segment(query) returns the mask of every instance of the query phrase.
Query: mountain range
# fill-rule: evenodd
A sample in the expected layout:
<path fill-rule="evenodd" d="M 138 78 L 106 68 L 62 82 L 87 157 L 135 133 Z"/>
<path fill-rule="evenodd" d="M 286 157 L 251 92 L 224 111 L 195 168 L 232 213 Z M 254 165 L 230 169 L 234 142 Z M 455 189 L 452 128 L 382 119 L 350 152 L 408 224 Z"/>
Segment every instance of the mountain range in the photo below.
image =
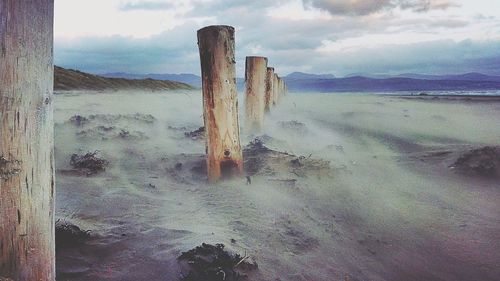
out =
<path fill-rule="evenodd" d="M 500 76 L 495 76 L 478 73 L 470 73 L 455 75 L 431 75 L 407 73 L 396 75 L 385 75 L 353 74 L 340 78 L 330 74 L 314 74 L 299 72 L 294 72 L 284 77 L 290 92 L 375 92 L 408 91 L 475 91 L 500 90 Z M 161 80 L 170 80 L 185 83 L 197 88 L 201 87 L 201 77 L 193 74 L 139 74 L 117 73 L 106 73 L 101 76 L 108 77 L 134 79 L 142 79 L 149 78 Z M 244 87 L 244 78 L 237 78 L 238 89 L 241 91 Z"/>

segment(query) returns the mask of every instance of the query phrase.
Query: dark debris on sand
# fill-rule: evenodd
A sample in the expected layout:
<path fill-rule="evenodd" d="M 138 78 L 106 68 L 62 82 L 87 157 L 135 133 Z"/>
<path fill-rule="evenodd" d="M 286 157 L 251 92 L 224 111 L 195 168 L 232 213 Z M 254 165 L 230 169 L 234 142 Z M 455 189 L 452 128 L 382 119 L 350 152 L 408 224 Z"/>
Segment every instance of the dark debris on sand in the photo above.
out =
<path fill-rule="evenodd" d="M 79 227 L 72 223 L 66 220 L 62 219 L 58 219 L 55 224 L 55 233 L 56 247 L 57 249 L 62 248 L 74 246 L 78 245 L 82 243 L 86 240 L 90 238 L 91 235 L 89 230 L 83 230 Z"/>
<path fill-rule="evenodd" d="M 456 171 L 463 174 L 471 176 L 479 176 L 491 178 L 500 178 L 500 147 L 493 147 L 487 146 L 480 148 L 471 150 L 465 153 L 456 160 L 455 163 L 450 166 L 452 168 Z"/>
<path fill-rule="evenodd" d="M 201 127 L 193 131 L 183 133 L 186 135 L 184 136 L 193 140 L 201 140 L 205 138 L 205 127 Z"/>
<path fill-rule="evenodd" d="M 131 122 L 129 121 L 148 124 L 152 124 L 156 122 L 156 118 L 149 114 L 135 113 L 133 114 L 95 114 L 87 116 L 75 115 L 70 118 L 69 122 L 77 126 L 82 126 L 88 124 L 92 122 L 98 122 L 110 124 L 122 121 Z"/>
<path fill-rule="evenodd" d="M 70 161 L 70 165 L 76 170 L 88 176 L 96 174 L 105 170 L 109 163 L 108 161 L 104 159 L 97 156 L 98 150 L 94 152 L 89 152 L 83 155 L 75 154 L 72 155 Z"/>
<path fill-rule="evenodd" d="M 266 137 L 257 137 L 243 148 L 244 167 L 247 178 L 246 177 L 247 184 L 252 184 L 252 176 L 261 176 L 273 178 L 272 181 L 282 184 L 294 186 L 298 177 L 308 177 L 312 176 L 319 177 L 326 175 L 331 171 L 330 166 L 330 162 L 322 159 L 316 159 L 311 156 L 298 156 L 284 152 L 277 151 L 269 148 L 264 144 Z M 192 184 L 206 180 L 206 159 L 204 154 L 180 154 L 162 158 L 162 164 L 166 166 L 167 173 L 174 179 L 179 182 Z"/>
<path fill-rule="evenodd" d="M 89 114 L 88 119 L 94 121 L 94 120 L 99 121 L 107 122 L 108 123 L 112 123 L 120 121 L 133 121 L 141 123 L 152 124 L 156 121 L 156 118 L 150 114 L 146 114 L 136 113 L 134 114 L 119 114 L 115 115 L 111 114 L 100 114 L 90 115 Z"/>
<path fill-rule="evenodd" d="M 129 140 L 144 140 L 149 138 L 144 132 L 138 131 L 131 131 L 113 126 L 105 126 L 101 125 L 99 126 L 93 127 L 77 132 L 76 135 L 80 138 L 96 139 L 107 140 L 114 140 L 118 139 Z"/>
<path fill-rule="evenodd" d="M 250 262 L 248 256 L 241 256 L 238 254 L 233 254 L 225 250 L 225 246 L 222 244 L 213 245 L 204 243 L 202 245 L 181 254 L 177 259 L 181 262 L 188 268 L 188 272 L 179 280 L 186 281 L 231 281 L 246 280 L 248 271 L 256 270 L 259 267 L 255 261 Z"/>
<path fill-rule="evenodd" d="M 303 123 L 295 120 L 290 120 L 292 121 L 282 121 L 278 122 L 278 125 L 282 128 L 286 130 L 294 133 L 300 135 L 308 134 L 309 132 L 307 127 L 306 124 Z"/>
<path fill-rule="evenodd" d="M 313 155 L 306 156 L 298 156 L 284 152 L 273 150 L 265 146 L 264 141 L 260 138 L 256 138 L 243 148 L 244 166 L 247 174 L 251 176 L 256 175 L 272 175 L 272 176 L 281 174 L 288 175 L 292 174 L 299 177 L 306 177 L 313 174 L 319 175 L 319 174 L 330 171 L 330 162 L 320 159 L 315 159 L 311 157 Z"/>
<path fill-rule="evenodd" d="M 89 123 L 89 119 L 83 116 L 79 115 L 73 115 L 68 121 L 76 126 L 82 126 L 88 123 Z"/>

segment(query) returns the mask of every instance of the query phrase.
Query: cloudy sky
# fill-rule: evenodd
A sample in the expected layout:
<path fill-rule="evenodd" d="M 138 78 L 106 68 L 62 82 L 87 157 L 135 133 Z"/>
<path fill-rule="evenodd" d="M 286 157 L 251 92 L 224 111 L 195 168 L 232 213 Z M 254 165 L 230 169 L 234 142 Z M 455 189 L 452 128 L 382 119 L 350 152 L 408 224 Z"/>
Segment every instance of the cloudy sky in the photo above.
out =
<path fill-rule="evenodd" d="M 297 71 L 316 73 L 329 73 L 340 76 L 356 73 L 381 74 L 415 73 L 428 74 L 452 74 L 475 72 L 500 75 L 500 4 L 497 0 L 265 0 L 97 0 L 55 0 L 55 63 L 60 66 L 74 68 L 95 73 L 119 72 L 138 73 L 200 73 L 196 31 L 203 26 L 218 24 L 231 25 L 236 28 L 237 75 L 242 77 L 245 55 L 267 55 L 270 64 L 282 75 Z"/>

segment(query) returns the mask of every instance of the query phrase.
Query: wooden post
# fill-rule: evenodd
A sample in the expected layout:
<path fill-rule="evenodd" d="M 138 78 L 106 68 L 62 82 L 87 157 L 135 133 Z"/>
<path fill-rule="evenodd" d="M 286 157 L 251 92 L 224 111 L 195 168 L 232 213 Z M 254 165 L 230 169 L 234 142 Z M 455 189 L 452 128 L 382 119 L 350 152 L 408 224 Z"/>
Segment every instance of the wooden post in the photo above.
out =
<path fill-rule="evenodd" d="M 281 77 L 278 77 L 278 100 L 279 102 L 282 98 L 283 94 L 283 81 Z"/>
<path fill-rule="evenodd" d="M 207 172 L 209 181 L 213 183 L 220 179 L 243 174 L 243 160 L 240 142 L 238 112 L 237 90 L 236 85 L 234 28 L 230 26 L 208 26 L 197 31 L 201 65 L 202 84 L 207 161 Z"/>
<path fill-rule="evenodd" d="M 279 87 L 278 76 L 275 72 L 274 74 L 273 81 L 273 97 L 272 99 L 273 103 L 272 103 L 275 107 L 278 103 L 278 89 Z"/>
<path fill-rule="evenodd" d="M 284 78 L 281 78 L 281 98 L 283 98 L 284 97 L 286 93 L 285 94 L 286 90 L 286 86 Z"/>
<path fill-rule="evenodd" d="M 0 280 L 55 280 L 54 196 L 53 127 L 54 129 L 52 100 L 53 84 L 53 0 L 0 0 L 0 188 Z"/>
<path fill-rule="evenodd" d="M 270 107 L 273 103 L 273 90 L 274 72 L 274 68 L 270 67 L 267 68 L 266 79 L 266 84 L 265 101 L 264 110 L 266 113 L 270 112 Z"/>
<path fill-rule="evenodd" d="M 263 57 L 246 57 L 245 80 L 245 128 L 248 133 L 257 133 L 262 130 L 264 118 L 265 100 L 266 87 L 267 65 L 267 58 Z"/>
<path fill-rule="evenodd" d="M 283 78 L 281 78 L 280 81 L 281 81 L 280 86 L 280 91 L 281 89 L 280 95 L 281 93 L 281 98 L 283 98 L 285 94 L 285 82 Z"/>

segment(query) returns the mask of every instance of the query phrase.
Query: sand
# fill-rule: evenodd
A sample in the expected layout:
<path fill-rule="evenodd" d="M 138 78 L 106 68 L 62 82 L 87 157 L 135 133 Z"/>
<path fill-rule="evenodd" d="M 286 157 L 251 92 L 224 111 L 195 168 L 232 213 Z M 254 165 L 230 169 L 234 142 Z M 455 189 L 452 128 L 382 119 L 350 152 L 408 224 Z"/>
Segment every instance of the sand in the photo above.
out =
<path fill-rule="evenodd" d="M 463 154 L 477 148 L 500 145 L 500 98 L 467 98 L 405 97 L 357 94 L 291 94 L 265 119 L 264 138 L 267 148 L 305 159 L 329 161 L 329 171 L 318 173 L 278 162 L 269 171 L 251 175 L 251 185 L 243 177 L 211 186 L 204 181 L 203 169 L 198 164 L 203 161 L 204 139 L 186 137 L 184 133 L 198 129 L 202 124 L 201 92 L 193 91 L 157 93 L 138 93 L 124 92 L 102 93 L 78 92 L 59 94 L 55 97 L 57 189 L 56 216 L 89 231 L 89 237 L 57 248 L 57 280 L 178 280 L 183 273 L 177 259 L 180 254 L 203 243 L 222 243 L 233 251 L 251 256 L 258 264 L 258 270 L 249 273 L 249 280 L 416 280 L 498 280 L 500 273 L 500 178 L 465 174 L 453 168 L 453 164 Z M 97 151 L 110 163 L 104 171 L 89 176 L 71 171 L 71 154 Z M 73 115 L 93 116 L 88 123 L 69 122 Z M 242 144 L 247 145 L 255 136 L 248 136 L 242 127 Z"/>

